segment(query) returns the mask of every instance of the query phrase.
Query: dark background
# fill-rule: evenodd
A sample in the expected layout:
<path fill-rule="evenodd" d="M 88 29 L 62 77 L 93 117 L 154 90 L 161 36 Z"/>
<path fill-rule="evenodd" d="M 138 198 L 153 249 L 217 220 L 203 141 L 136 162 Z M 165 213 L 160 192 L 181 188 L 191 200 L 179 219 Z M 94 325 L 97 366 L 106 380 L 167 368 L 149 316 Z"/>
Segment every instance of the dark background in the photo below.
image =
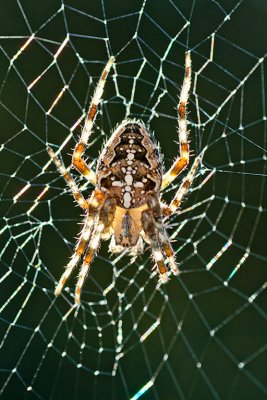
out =
<path fill-rule="evenodd" d="M 1 398 L 6 399 L 131 399 L 152 379 L 153 385 L 141 398 L 147 399 L 265 399 L 267 394 L 266 375 L 266 207 L 265 181 L 266 177 L 266 60 L 258 61 L 266 55 L 266 29 L 267 5 L 265 1 L 204 1 L 83 1 L 1 2 L 0 32 L 1 134 L 1 221 L 0 360 Z M 184 72 L 184 52 L 190 49 L 193 65 L 193 85 L 189 108 L 190 134 L 192 157 L 206 149 L 201 170 L 194 182 L 194 189 L 214 170 L 212 177 L 198 189 L 190 191 L 182 206 L 182 213 L 171 220 L 169 228 L 182 274 L 160 289 L 156 289 L 156 277 L 151 275 L 149 250 L 131 266 L 127 257 L 116 260 L 110 258 L 104 242 L 87 280 L 80 309 L 72 309 L 75 275 L 63 295 L 56 300 L 52 291 L 73 249 L 82 218 L 54 165 L 44 168 L 49 159 L 46 150 L 47 143 L 56 150 L 70 134 L 70 129 L 87 108 L 99 75 L 111 53 L 116 56 L 116 69 L 111 72 L 105 89 L 104 98 L 94 129 L 93 144 L 87 152 L 89 159 L 93 161 L 110 131 L 126 116 L 135 83 L 136 87 L 128 116 L 142 118 L 150 126 L 161 146 L 167 169 L 178 153 L 176 107 Z M 81 129 L 81 121 L 60 153 L 65 164 L 69 166 L 72 151 Z M 33 211 L 28 213 L 36 198 L 45 187 L 49 189 Z M 70 39 L 53 65 L 53 58 L 68 33 Z M 144 342 L 142 336 L 157 320 L 159 325 Z M 16 202 L 13 198 L 28 182 L 31 186 Z M 68 87 L 59 102 L 48 112 L 64 85 Z M 202 69 L 210 56 L 212 37 L 214 34 L 214 59 Z M 36 36 L 26 49 L 17 53 L 33 32 Z M 177 187 L 176 183 L 163 197 L 169 201 Z M 117 335 L 121 325 L 123 338 L 120 346 Z M 229 241 L 233 242 L 220 257 L 220 252 Z M 28 90 L 29 85 L 41 74 L 40 80 Z M 115 286 L 107 293 L 103 292 L 112 282 Z M 92 188 L 88 185 L 83 188 L 85 196 Z M 121 354 L 115 372 L 116 354 Z M 73 171 L 77 182 L 85 182 Z M 145 63 L 141 73 L 137 75 L 145 58 Z"/>

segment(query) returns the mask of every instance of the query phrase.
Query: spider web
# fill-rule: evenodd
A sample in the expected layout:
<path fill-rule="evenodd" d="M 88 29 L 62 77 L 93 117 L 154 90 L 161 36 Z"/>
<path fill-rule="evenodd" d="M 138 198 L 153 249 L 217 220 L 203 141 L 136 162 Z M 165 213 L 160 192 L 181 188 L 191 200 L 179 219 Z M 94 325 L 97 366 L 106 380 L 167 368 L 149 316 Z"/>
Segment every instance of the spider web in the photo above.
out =
<path fill-rule="evenodd" d="M 51 1 L 40 3 L 22 1 L 2 4 L 0 41 L 1 51 L 0 79 L 1 87 L 1 204 L 0 251 L 1 257 L 0 348 L 0 398 L 55 399 L 105 398 L 122 399 L 265 399 L 267 394 L 266 373 L 266 263 L 267 259 L 264 232 L 266 225 L 266 85 L 266 45 L 263 30 L 267 15 L 266 2 L 229 0 L 154 1 L 148 0 L 125 2 L 105 1 Z M 142 118 L 154 133 L 161 145 L 166 169 L 178 153 L 176 108 L 184 71 L 184 53 L 191 49 L 193 78 L 189 109 L 190 136 L 192 156 L 203 153 L 203 162 L 179 213 L 171 219 L 168 228 L 182 273 L 166 285 L 158 287 L 148 250 L 131 265 L 128 257 L 110 257 L 104 241 L 83 290 L 81 307 L 75 307 L 73 297 L 75 277 L 70 280 L 62 295 L 57 300 L 52 292 L 73 250 L 82 219 L 81 213 L 46 152 L 47 144 L 57 150 L 66 166 L 70 166 L 72 150 L 77 140 L 90 99 L 102 69 L 110 55 L 116 55 L 116 66 L 110 73 L 95 126 L 91 145 L 87 152 L 89 162 L 94 166 L 101 146 L 117 123 L 126 117 Z M 92 188 L 72 169 L 73 175 L 87 197 Z M 180 176 L 164 195 L 165 200 L 170 200 L 181 181 Z"/>

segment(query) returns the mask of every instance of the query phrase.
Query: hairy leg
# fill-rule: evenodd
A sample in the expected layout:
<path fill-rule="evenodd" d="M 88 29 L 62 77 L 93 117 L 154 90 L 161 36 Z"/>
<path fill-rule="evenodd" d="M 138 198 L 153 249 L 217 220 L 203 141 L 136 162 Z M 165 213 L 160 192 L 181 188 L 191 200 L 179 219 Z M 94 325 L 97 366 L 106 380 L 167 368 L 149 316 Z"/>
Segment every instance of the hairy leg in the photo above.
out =
<path fill-rule="evenodd" d="M 77 243 L 75 251 L 66 267 L 66 268 L 59 281 L 56 287 L 55 292 L 56 296 L 60 295 L 65 284 L 72 272 L 79 262 L 85 250 L 87 244 L 90 238 L 91 232 L 96 218 L 98 213 L 99 206 L 103 203 L 104 197 L 103 193 L 96 189 L 92 194 L 88 202 L 88 210 L 80 237 Z"/>
<path fill-rule="evenodd" d="M 147 204 L 150 210 L 152 211 L 156 226 L 161 247 L 163 248 L 163 251 L 167 258 L 167 263 L 169 264 L 172 271 L 175 275 L 179 275 L 179 270 L 176 262 L 174 252 L 171 245 L 170 241 L 162 220 L 162 213 L 160 203 L 158 198 L 156 194 L 152 194 L 148 196 Z"/>
<path fill-rule="evenodd" d="M 199 165 L 201 161 L 201 157 L 197 157 L 194 162 L 189 172 L 183 180 L 169 206 L 164 207 L 162 210 L 163 215 L 165 216 L 169 216 L 176 212 L 178 209 L 181 203 L 184 196 L 187 192 L 189 188 L 193 181 L 196 172 Z"/>
<path fill-rule="evenodd" d="M 159 242 L 158 233 L 156 228 L 156 224 L 154 219 L 152 210 L 148 209 L 142 212 L 141 220 L 143 229 L 146 237 L 148 240 L 151 247 L 152 255 L 157 267 L 159 274 L 159 278 L 160 282 L 165 283 L 168 279 L 168 271 L 165 265 L 164 260 L 164 256 L 160 247 Z"/>
<path fill-rule="evenodd" d="M 102 234 L 110 225 L 113 219 L 115 213 L 116 205 L 116 199 L 107 197 L 102 203 L 98 205 L 98 214 L 95 220 L 95 226 L 93 230 L 89 244 L 84 258 L 83 263 L 79 272 L 78 280 L 76 285 L 75 294 L 75 301 L 78 305 L 80 303 L 81 291 L 84 284 L 85 279 L 89 272 L 92 261 L 94 256 L 97 252 L 100 244 Z"/>
<path fill-rule="evenodd" d="M 72 162 L 79 172 L 87 178 L 92 184 L 96 185 L 96 175 L 94 171 L 92 171 L 83 158 L 83 155 L 88 144 L 92 129 L 98 109 L 98 106 L 100 102 L 102 97 L 107 76 L 116 58 L 111 57 L 105 67 L 99 80 L 92 99 L 87 115 L 86 119 L 81 135 L 80 139 L 75 148 L 73 154 Z"/>
<path fill-rule="evenodd" d="M 65 180 L 70 189 L 72 193 L 74 198 L 80 207 L 86 210 L 88 208 L 88 204 L 87 200 L 85 200 L 83 196 L 71 175 L 67 171 L 65 167 L 57 157 L 53 151 L 49 146 L 47 149 L 48 153 L 56 165 L 58 169 L 58 170 Z"/>
<path fill-rule="evenodd" d="M 191 53 L 187 52 L 185 58 L 185 75 L 181 91 L 179 104 L 178 107 L 178 127 L 180 150 L 180 155 L 174 162 L 170 169 L 164 174 L 161 189 L 166 188 L 180 173 L 188 164 L 189 160 L 189 146 L 187 137 L 188 137 L 186 110 L 191 84 L 191 59 L 190 54 Z"/>

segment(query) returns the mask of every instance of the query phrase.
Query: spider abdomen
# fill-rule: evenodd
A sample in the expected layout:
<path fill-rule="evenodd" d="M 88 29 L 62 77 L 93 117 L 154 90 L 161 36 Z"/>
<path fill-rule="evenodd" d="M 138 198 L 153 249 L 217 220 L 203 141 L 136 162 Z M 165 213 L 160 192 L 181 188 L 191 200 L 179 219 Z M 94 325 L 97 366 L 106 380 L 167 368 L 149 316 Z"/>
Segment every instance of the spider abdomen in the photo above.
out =
<path fill-rule="evenodd" d="M 155 192 L 159 192 L 162 179 L 162 166 L 157 147 L 145 126 L 142 122 L 132 121 L 127 120 L 121 123 L 111 136 L 100 156 L 97 168 L 97 184 L 100 190 L 116 197 L 118 206 L 126 209 L 139 207 L 146 202 L 146 194 L 151 191 Z"/>

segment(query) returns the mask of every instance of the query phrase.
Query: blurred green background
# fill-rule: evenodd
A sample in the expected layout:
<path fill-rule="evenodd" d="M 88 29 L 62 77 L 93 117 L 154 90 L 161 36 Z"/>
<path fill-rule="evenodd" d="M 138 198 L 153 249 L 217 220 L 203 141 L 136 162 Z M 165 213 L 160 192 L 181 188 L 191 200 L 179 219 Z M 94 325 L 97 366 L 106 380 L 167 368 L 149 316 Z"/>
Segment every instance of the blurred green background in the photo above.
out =
<path fill-rule="evenodd" d="M 0 70 L 1 96 L 0 100 L 1 136 L 1 232 L 0 398 L 11 399 L 141 399 L 265 399 L 267 394 L 266 373 L 266 198 L 265 182 L 266 178 L 266 59 L 266 43 L 265 26 L 267 7 L 266 1 L 208 0 L 176 1 L 48 1 L 42 4 L 27 0 L 20 2 L 1 1 L 0 32 L 1 57 Z M 110 54 L 116 55 L 116 69 L 111 72 L 94 130 L 93 143 L 87 153 L 90 161 L 95 160 L 110 131 L 125 117 L 140 117 L 148 124 L 160 143 L 166 169 L 178 153 L 176 107 L 184 73 L 184 53 L 190 49 L 193 66 L 193 83 L 189 106 L 190 135 L 192 158 L 205 149 L 202 168 L 182 206 L 184 212 L 172 219 L 168 230 L 173 239 L 182 275 L 156 290 L 156 278 L 151 275 L 151 263 L 148 251 L 131 266 L 128 258 L 110 259 L 105 242 L 94 262 L 83 293 L 83 304 L 79 310 L 72 309 L 75 276 L 71 279 L 64 295 L 55 300 L 53 290 L 74 247 L 82 218 L 54 165 L 46 166 L 49 159 L 45 148 L 49 143 L 55 150 L 69 137 L 61 152 L 65 166 L 71 163 L 71 152 L 81 131 L 82 119 L 75 129 L 71 129 L 87 109 L 96 83 Z M 163 197 L 170 201 L 181 178 Z M 49 188 L 35 208 L 29 211 L 44 188 Z M 53 58 L 68 34 L 68 41 L 58 56 Z M 143 335 L 154 324 L 158 324 L 146 340 Z M 29 188 L 16 200 L 16 195 L 29 183 Z M 26 48 L 21 48 L 33 34 L 33 38 Z M 77 182 L 85 183 L 73 170 Z M 213 62 L 208 62 L 213 44 Z M 114 285 L 110 291 L 104 291 L 113 281 Z M 93 189 L 87 184 L 84 195 Z M 62 98 L 54 104 L 64 87 Z M 213 170 L 211 178 L 201 185 Z"/>

